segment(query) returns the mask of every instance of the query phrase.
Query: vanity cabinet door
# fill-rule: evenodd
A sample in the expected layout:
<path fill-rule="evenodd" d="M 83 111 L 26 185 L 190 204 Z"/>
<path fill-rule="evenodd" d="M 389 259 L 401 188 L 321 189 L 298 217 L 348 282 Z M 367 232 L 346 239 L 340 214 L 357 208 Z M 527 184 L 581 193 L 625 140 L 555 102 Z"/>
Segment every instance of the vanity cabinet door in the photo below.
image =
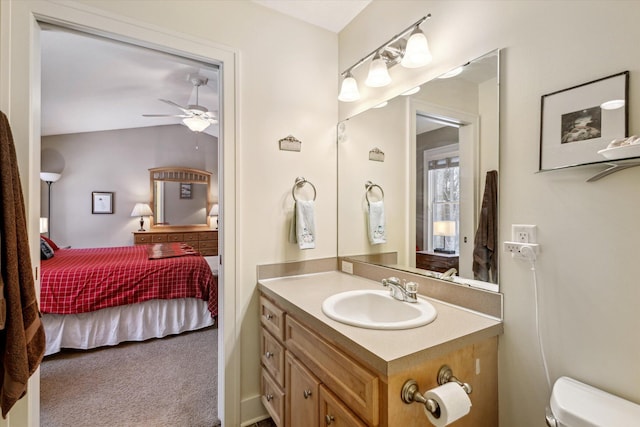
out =
<path fill-rule="evenodd" d="M 320 384 L 319 397 L 319 403 L 320 407 L 319 418 L 320 426 L 339 427 L 368 427 L 359 418 L 348 409 L 344 403 L 343 403 L 324 386 Z"/>
<path fill-rule="evenodd" d="M 320 381 L 291 354 L 287 351 L 286 358 L 286 376 L 287 380 L 286 427 L 319 427 L 318 418 L 318 413 L 319 391 Z"/>

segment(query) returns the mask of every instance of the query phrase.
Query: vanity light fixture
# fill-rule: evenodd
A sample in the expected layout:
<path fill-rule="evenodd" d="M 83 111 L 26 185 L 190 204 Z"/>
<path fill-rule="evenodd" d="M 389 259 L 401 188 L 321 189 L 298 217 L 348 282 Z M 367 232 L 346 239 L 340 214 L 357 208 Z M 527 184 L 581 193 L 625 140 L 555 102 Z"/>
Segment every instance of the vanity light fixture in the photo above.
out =
<path fill-rule="evenodd" d="M 387 64 L 384 59 L 383 60 L 378 51 L 374 56 L 370 66 L 367 78 L 365 84 L 370 87 L 382 87 L 387 85 L 391 82 L 391 78 L 388 72 Z"/>
<path fill-rule="evenodd" d="M 154 215 L 149 205 L 144 203 L 136 203 L 131 213 L 131 217 L 135 217 L 140 216 L 140 229 L 137 231 L 145 231 L 144 226 L 144 218 L 145 216 L 149 217 Z"/>
<path fill-rule="evenodd" d="M 625 104 L 625 100 L 621 99 L 615 99 L 617 100 L 612 100 L 602 103 L 600 107 L 605 110 L 613 110 L 618 109 L 624 106 Z"/>
<path fill-rule="evenodd" d="M 406 68 L 418 68 L 426 65 L 432 60 L 432 56 L 428 44 L 426 37 L 417 24 L 407 42 L 406 48 L 401 63 L 402 66 Z"/>
<path fill-rule="evenodd" d="M 338 99 L 343 102 L 350 102 L 355 101 L 360 99 L 360 96 L 358 88 L 357 82 L 349 70 L 348 70 L 342 83 L 340 93 Z"/>
<path fill-rule="evenodd" d="M 351 72 L 368 60 L 372 58 L 365 84 L 371 87 L 383 87 L 392 82 L 387 69 L 399 63 L 406 68 L 417 68 L 428 64 L 432 58 L 426 37 L 419 26 L 432 15 L 428 14 L 374 50 L 340 74 L 344 77 L 338 99 L 343 102 L 352 102 L 360 99 L 356 81 Z M 405 37 L 410 33 L 409 39 L 405 41 Z"/>

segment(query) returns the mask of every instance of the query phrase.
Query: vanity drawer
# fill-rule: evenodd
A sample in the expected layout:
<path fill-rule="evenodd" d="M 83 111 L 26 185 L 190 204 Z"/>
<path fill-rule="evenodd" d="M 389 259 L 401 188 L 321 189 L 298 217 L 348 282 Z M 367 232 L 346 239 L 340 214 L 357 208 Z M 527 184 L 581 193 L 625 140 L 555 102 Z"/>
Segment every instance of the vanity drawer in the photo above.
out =
<path fill-rule="evenodd" d="M 262 371 L 261 392 L 261 400 L 275 424 L 279 427 L 284 427 L 284 416 L 283 418 L 284 411 L 285 393 L 275 382 L 270 376 L 267 371 L 263 369 Z"/>
<path fill-rule="evenodd" d="M 278 342 L 272 335 L 263 328 L 261 331 L 261 361 L 265 369 L 271 374 L 278 384 L 282 387 L 284 386 L 284 373 L 285 353 L 283 345 Z"/>
<path fill-rule="evenodd" d="M 366 427 L 366 425 L 355 415 L 338 399 L 325 387 L 321 385 L 319 393 L 319 414 L 321 422 L 323 422 L 327 425 L 332 425 L 344 427 Z"/>
<path fill-rule="evenodd" d="M 291 317 L 286 316 L 286 347 L 299 359 L 353 411 L 369 424 L 378 425 L 379 421 L 379 381 L 376 376 Z"/>
<path fill-rule="evenodd" d="M 260 298 L 260 317 L 262 325 L 275 337 L 279 340 L 284 341 L 285 312 L 269 300 L 262 296 Z"/>
<path fill-rule="evenodd" d="M 160 243 L 167 242 L 167 234 L 154 234 L 151 236 L 153 244 L 154 243 Z"/>
<path fill-rule="evenodd" d="M 183 234 L 179 233 L 172 233 L 167 235 L 167 241 L 170 242 L 182 242 L 183 240 Z"/>
<path fill-rule="evenodd" d="M 198 241 L 198 234 L 200 233 L 197 233 L 193 232 L 195 233 L 184 233 L 183 236 L 183 241 L 186 242 L 191 242 Z"/>

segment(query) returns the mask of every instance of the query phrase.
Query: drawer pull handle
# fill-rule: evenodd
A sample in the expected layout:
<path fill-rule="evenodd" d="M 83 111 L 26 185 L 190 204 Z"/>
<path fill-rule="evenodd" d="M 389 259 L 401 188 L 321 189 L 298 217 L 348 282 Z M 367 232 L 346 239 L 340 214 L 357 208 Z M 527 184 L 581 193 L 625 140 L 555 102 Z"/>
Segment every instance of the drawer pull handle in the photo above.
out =
<path fill-rule="evenodd" d="M 307 399 L 312 395 L 312 391 L 310 390 L 304 390 L 303 393 L 304 398 Z"/>
<path fill-rule="evenodd" d="M 265 314 L 265 316 L 266 320 L 270 320 L 269 321 L 273 319 L 273 315 L 271 314 Z"/>
<path fill-rule="evenodd" d="M 274 356 L 274 354 L 268 351 L 265 353 L 265 357 L 268 359 Z"/>
<path fill-rule="evenodd" d="M 329 425 L 335 420 L 334 416 L 327 414 L 325 417 L 326 424 Z"/>
<path fill-rule="evenodd" d="M 271 402 L 273 399 L 273 395 L 271 394 L 266 394 L 265 397 L 268 402 Z"/>

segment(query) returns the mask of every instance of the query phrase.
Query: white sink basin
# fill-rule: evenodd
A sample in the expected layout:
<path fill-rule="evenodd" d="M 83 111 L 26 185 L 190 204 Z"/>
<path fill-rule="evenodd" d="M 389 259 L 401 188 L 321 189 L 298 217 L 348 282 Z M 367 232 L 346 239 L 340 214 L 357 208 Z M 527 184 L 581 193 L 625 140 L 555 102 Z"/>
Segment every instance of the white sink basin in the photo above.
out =
<path fill-rule="evenodd" d="M 329 318 L 346 324 L 363 328 L 376 329 L 408 329 L 425 325 L 433 321 L 436 317 L 437 313 L 434 307 L 427 301 L 419 297 L 417 303 L 410 303 L 397 300 L 392 297 L 388 290 L 354 290 L 336 294 L 325 299 L 322 305 L 322 310 Z"/>

